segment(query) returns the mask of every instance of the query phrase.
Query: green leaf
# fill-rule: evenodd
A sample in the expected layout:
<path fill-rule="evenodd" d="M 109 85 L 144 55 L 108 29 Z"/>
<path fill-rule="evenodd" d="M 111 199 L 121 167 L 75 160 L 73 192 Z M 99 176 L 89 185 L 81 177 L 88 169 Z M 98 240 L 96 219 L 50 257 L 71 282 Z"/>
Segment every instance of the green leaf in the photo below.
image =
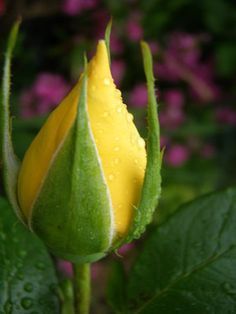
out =
<path fill-rule="evenodd" d="M 134 266 L 127 289 L 129 309 L 130 313 L 165 314 L 185 313 L 198 314 L 219 314 L 226 313 L 231 314 L 236 313 L 236 200 L 236 188 L 208 195 L 185 205 L 180 209 L 165 223 L 159 227 L 144 245 L 144 249 Z"/>
<path fill-rule="evenodd" d="M 131 241 L 135 238 L 139 238 L 144 231 L 146 227 L 151 221 L 155 210 L 157 206 L 161 191 L 161 168 L 163 151 L 160 151 L 160 134 L 155 91 L 155 80 L 153 74 L 153 67 L 150 49 L 146 43 L 142 41 L 141 45 L 143 57 L 144 69 L 147 81 L 148 97 L 148 128 L 147 151 L 147 163 L 143 187 L 142 189 L 141 198 L 137 209 L 135 210 L 133 226 L 126 240 L 127 242 Z"/>
<path fill-rule="evenodd" d="M 59 301 L 56 293 L 57 281 L 51 259 L 42 243 L 32 234 L 25 229 L 16 219 L 7 201 L 0 197 L 0 210 L 1 214 L 0 219 L 0 295 L 0 313 L 10 314 L 39 313 L 44 313 L 51 314 L 59 313 Z"/>
<path fill-rule="evenodd" d="M 19 19 L 13 26 L 9 36 L 5 58 L 1 91 L 0 104 L 0 160 L 2 164 L 5 189 L 8 196 L 10 202 L 16 213 L 24 224 L 25 220 L 26 221 L 18 206 L 16 192 L 17 180 L 19 168 L 19 162 L 15 155 L 11 137 L 11 129 L 10 108 L 9 110 L 10 102 L 10 95 L 11 73 L 11 63 L 12 55 L 16 41 L 20 23 Z"/>

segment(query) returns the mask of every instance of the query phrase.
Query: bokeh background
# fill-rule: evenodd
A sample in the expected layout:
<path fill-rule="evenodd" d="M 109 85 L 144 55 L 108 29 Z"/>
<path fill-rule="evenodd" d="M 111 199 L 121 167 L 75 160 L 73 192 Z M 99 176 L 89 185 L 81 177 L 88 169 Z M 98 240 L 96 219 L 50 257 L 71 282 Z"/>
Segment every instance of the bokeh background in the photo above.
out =
<path fill-rule="evenodd" d="M 153 54 L 161 130 L 161 144 L 165 149 L 164 163 L 162 172 L 163 180 L 162 195 L 158 211 L 154 220 L 154 224 L 163 222 L 181 204 L 205 193 L 235 184 L 236 179 L 236 7 L 233 0 L 119 0 L 4 0 L 0 0 L 0 62 L 2 66 L 7 35 L 12 24 L 18 16 L 22 16 L 23 20 L 14 59 L 12 78 L 12 102 L 14 141 L 18 155 L 22 158 L 26 149 L 48 114 L 71 88 L 81 73 L 84 50 L 91 57 L 98 39 L 103 38 L 105 27 L 111 16 L 113 17 L 113 26 L 111 38 L 112 70 L 115 83 L 122 90 L 124 101 L 134 116 L 141 134 L 146 138 L 146 109 L 147 97 L 139 41 L 144 38 L 150 45 Z M 106 261 L 95 265 L 94 276 L 99 278 L 99 269 L 107 266 Z M 122 254 L 131 254 L 130 247 L 125 247 Z M 70 273 L 70 264 L 67 269 Z"/>

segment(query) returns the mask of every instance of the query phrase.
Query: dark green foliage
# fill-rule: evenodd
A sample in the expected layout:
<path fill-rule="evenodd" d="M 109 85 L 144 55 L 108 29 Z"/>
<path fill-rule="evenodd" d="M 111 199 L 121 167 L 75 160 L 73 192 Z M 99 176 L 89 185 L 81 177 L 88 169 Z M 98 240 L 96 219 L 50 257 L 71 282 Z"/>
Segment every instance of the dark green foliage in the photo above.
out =
<path fill-rule="evenodd" d="M 52 314 L 59 313 L 59 302 L 57 294 L 57 281 L 52 261 L 45 248 L 38 238 L 25 229 L 15 217 L 7 201 L 0 197 L 0 266 L 0 313 L 9 314 L 39 313 Z"/>
<path fill-rule="evenodd" d="M 232 314 L 236 312 L 236 227 L 236 189 L 228 189 L 228 190 L 208 195 L 185 205 L 156 230 L 146 242 L 142 251 L 131 272 L 129 280 L 125 285 L 128 306 L 124 313 L 141 313 L 152 314 L 159 313 L 164 314 L 187 313 L 206 314 L 210 313 L 219 314 L 225 313 Z M 117 308 L 119 314 L 120 307 Z"/>

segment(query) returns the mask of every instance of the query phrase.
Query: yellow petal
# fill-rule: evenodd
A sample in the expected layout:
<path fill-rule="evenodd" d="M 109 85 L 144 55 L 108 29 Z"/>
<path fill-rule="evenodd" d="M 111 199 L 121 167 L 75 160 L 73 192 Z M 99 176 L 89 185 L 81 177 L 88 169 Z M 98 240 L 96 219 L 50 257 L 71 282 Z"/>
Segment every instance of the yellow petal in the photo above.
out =
<path fill-rule="evenodd" d="M 144 173 L 146 165 L 146 153 L 144 140 L 140 137 L 136 128 L 132 120 L 134 118 L 128 112 L 125 105 L 123 104 L 120 91 L 116 89 L 111 75 L 110 70 L 106 46 L 104 41 L 100 41 L 98 45 L 96 55 L 91 61 L 88 68 L 88 106 L 89 118 L 96 145 L 99 153 L 104 173 L 109 189 L 114 212 L 114 220 L 116 232 L 121 235 L 127 232 L 133 217 L 134 207 L 137 206 L 139 200 L 144 177 Z M 76 115 L 79 96 L 80 85 L 79 81 L 76 86 L 57 108 L 53 111 L 26 153 L 22 165 L 19 176 L 18 185 L 18 197 L 20 205 L 26 217 L 28 217 L 34 201 L 38 193 L 52 161 L 56 153 L 74 122 Z"/>
<path fill-rule="evenodd" d="M 52 161 L 56 153 L 71 127 L 72 126 L 76 116 L 79 90 L 79 84 L 77 84 L 69 94 L 51 114 L 42 128 L 31 144 L 24 157 L 19 174 L 18 183 L 18 199 L 20 206 L 26 217 L 29 217 L 33 203 L 38 193 Z"/>
<path fill-rule="evenodd" d="M 88 76 L 89 80 L 88 91 L 88 108 L 91 126 L 101 160 L 104 173 L 109 189 L 114 210 L 115 229 L 121 236 L 127 232 L 133 217 L 134 208 L 138 203 L 143 183 L 146 160 L 145 142 L 140 136 L 133 122 L 133 117 L 127 110 L 126 106 L 123 104 L 120 91 L 114 85 L 110 70 L 106 46 L 104 41 L 100 41 L 98 45 L 96 54 L 89 64 L 89 71 Z"/>

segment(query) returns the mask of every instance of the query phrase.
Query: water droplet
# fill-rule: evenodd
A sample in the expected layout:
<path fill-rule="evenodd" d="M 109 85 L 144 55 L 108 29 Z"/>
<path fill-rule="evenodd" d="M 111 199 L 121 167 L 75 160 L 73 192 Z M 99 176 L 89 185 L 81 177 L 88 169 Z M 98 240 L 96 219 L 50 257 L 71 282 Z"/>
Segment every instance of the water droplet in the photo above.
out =
<path fill-rule="evenodd" d="M 130 124 L 131 121 L 133 121 L 133 115 L 129 113 L 127 115 L 127 120 Z"/>
<path fill-rule="evenodd" d="M 145 141 L 141 138 L 139 138 L 137 144 L 138 142 L 138 147 L 140 148 L 144 148 L 145 146 Z"/>
<path fill-rule="evenodd" d="M 108 177 L 109 181 L 113 181 L 114 180 L 114 176 L 115 175 L 112 174 L 108 175 Z"/>
<path fill-rule="evenodd" d="M 102 115 L 102 117 L 108 117 L 109 113 L 108 115 L 108 112 L 105 111 Z"/>
<path fill-rule="evenodd" d="M 118 164 L 120 161 L 120 159 L 119 158 L 115 158 L 114 160 L 114 164 Z"/>
<path fill-rule="evenodd" d="M 36 268 L 38 268 L 40 270 L 44 270 L 45 268 L 45 264 L 43 262 L 39 262 L 36 264 Z"/>
<path fill-rule="evenodd" d="M 117 145 L 114 149 L 115 152 L 116 150 L 116 152 L 120 150 L 120 149 Z"/>
<path fill-rule="evenodd" d="M 8 299 L 4 305 L 4 312 L 5 314 L 9 314 L 12 313 L 12 302 L 9 300 Z"/>
<path fill-rule="evenodd" d="M 130 141 L 132 145 L 136 143 L 137 141 L 137 136 L 135 134 L 131 134 L 130 139 Z"/>
<path fill-rule="evenodd" d="M 96 86 L 94 85 L 91 86 L 92 91 L 95 91 L 96 90 Z"/>
<path fill-rule="evenodd" d="M 26 297 L 22 299 L 21 302 L 21 306 L 25 309 L 30 309 L 32 306 L 32 299 L 27 297 Z"/>
<path fill-rule="evenodd" d="M 134 163 L 137 164 L 138 164 L 138 159 L 134 159 Z"/>
<path fill-rule="evenodd" d="M 134 183 L 137 183 L 138 181 L 135 177 L 133 180 Z"/>
<path fill-rule="evenodd" d="M 103 81 L 104 85 L 108 85 L 106 86 L 110 85 L 110 80 L 107 78 L 106 77 Z"/>
<path fill-rule="evenodd" d="M 31 292 L 33 289 L 33 285 L 30 283 L 26 283 L 24 286 L 24 290 L 27 292 Z"/>
<path fill-rule="evenodd" d="M 116 89 L 116 96 L 120 98 L 121 97 L 121 93 L 120 90 Z"/>
<path fill-rule="evenodd" d="M 121 106 L 117 106 L 116 111 L 119 113 L 123 112 L 122 111 L 122 107 Z"/>
<path fill-rule="evenodd" d="M 120 139 L 119 136 L 116 136 L 115 139 L 115 141 L 118 141 Z"/>

